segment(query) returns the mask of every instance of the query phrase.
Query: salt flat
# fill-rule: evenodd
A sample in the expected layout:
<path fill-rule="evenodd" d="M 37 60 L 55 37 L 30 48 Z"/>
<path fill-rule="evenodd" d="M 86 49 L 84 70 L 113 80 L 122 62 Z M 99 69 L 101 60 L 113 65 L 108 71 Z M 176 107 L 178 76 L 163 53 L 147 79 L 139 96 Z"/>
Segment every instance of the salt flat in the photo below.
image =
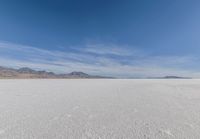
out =
<path fill-rule="evenodd" d="M 200 80 L 151 80 L 103 79 L 78 79 L 72 80 L 0 80 L 0 139 L 7 139 L 200 139 Z"/>

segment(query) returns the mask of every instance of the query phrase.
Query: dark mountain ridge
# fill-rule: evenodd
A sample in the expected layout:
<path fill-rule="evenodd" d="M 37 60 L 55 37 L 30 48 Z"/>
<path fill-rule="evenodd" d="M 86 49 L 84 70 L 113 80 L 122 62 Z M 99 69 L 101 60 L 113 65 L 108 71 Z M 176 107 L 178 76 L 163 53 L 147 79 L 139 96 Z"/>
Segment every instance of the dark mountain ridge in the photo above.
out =
<path fill-rule="evenodd" d="M 193 79 L 191 77 L 187 77 L 175 76 L 171 75 L 173 76 L 169 76 L 159 77 L 148 77 L 148 79 Z"/>
<path fill-rule="evenodd" d="M 21 68 L 17 69 L 4 67 L 0 66 L 0 78 L 31 78 L 58 78 L 62 79 L 69 78 L 75 79 L 75 78 L 79 79 L 77 78 L 109 78 L 111 77 L 98 76 L 94 75 L 90 75 L 83 72 L 76 71 L 66 74 L 57 74 L 52 72 L 42 71 L 33 70 L 33 69 L 26 67 Z"/>

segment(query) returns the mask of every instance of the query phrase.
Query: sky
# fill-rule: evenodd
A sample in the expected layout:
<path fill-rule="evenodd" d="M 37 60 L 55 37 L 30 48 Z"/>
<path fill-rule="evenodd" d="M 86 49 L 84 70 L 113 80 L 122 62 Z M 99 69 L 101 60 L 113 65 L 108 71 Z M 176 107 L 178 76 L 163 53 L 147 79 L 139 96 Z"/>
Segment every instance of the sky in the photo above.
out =
<path fill-rule="evenodd" d="M 200 78 L 200 38 L 200 1 L 196 0 L 102 0 L 0 0 L 0 66 L 13 67 L 11 68 L 29 67 L 38 70 L 43 70 L 52 71 L 58 73 L 66 73 L 74 71 L 81 71 L 95 75 L 101 75 L 118 77 L 122 78 L 143 77 L 157 77 L 171 75 L 193 77 Z"/>

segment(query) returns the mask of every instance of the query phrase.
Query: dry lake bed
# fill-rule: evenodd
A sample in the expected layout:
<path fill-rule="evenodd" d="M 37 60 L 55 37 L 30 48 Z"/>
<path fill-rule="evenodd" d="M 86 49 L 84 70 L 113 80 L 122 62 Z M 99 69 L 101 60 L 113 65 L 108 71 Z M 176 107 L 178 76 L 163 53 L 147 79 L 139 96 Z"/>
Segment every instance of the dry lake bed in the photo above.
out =
<path fill-rule="evenodd" d="M 3 139 L 200 139 L 200 80 L 190 79 L 167 80 L 161 79 L 149 79 L 145 80 L 141 79 L 136 80 L 120 79 L 91 79 L 57 80 L 46 79 L 42 80 L 0 80 L 0 138 Z"/>

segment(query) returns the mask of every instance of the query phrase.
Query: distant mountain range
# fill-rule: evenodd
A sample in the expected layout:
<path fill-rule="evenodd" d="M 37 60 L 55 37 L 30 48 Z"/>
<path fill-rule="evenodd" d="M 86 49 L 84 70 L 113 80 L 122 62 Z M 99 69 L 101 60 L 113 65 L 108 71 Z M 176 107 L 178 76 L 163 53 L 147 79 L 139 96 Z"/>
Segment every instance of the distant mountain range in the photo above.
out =
<path fill-rule="evenodd" d="M 82 79 L 86 78 L 90 79 L 101 78 L 114 78 L 112 77 L 101 76 L 95 75 L 90 75 L 83 72 L 75 71 L 70 73 L 64 74 L 57 74 L 53 72 L 41 71 L 34 70 L 30 68 L 26 67 L 21 68 L 17 69 L 4 67 L 0 66 L 0 79 L 35 79 L 39 78 L 50 79 Z M 165 76 L 163 77 L 147 77 L 147 79 L 192 79 L 188 77 L 170 76 Z M 143 79 L 141 78 L 132 78 L 135 79 Z"/>
<path fill-rule="evenodd" d="M 192 79 L 190 77 L 186 77 L 174 76 L 165 76 L 163 77 L 150 77 L 147 79 Z"/>
<path fill-rule="evenodd" d="M 186 77 L 174 76 L 166 76 L 162 78 L 167 79 L 190 79 L 190 77 Z"/>
<path fill-rule="evenodd" d="M 110 78 L 112 77 L 107 77 L 101 76 L 91 75 L 81 72 L 76 72 L 76 71 L 66 74 L 56 74 L 52 72 L 42 71 L 33 70 L 33 69 L 26 67 L 21 68 L 17 69 L 9 68 L 0 66 L 0 78 L 13 79 L 11 78 L 18 79 L 33 79 L 37 78 L 58 79 L 67 79 L 90 78 Z"/>

